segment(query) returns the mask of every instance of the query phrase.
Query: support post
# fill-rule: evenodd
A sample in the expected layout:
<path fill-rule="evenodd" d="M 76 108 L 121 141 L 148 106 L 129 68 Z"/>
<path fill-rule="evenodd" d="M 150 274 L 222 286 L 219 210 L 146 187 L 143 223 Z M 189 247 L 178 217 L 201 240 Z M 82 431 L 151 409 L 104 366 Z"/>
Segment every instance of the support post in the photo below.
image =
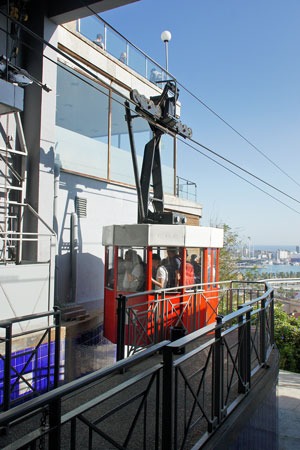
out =
<path fill-rule="evenodd" d="M 162 450 L 174 450 L 173 440 L 174 420 L 174 383 L 173 360 L 173 351 L 171 347 L 165 346 L 163 349 L 163 397 L 162 420 Z"/>
<path fill-rule="evenodd" d="M 160 341 L 162 341 L 166 338 L 165 335 L 166 324 L 165 321 L 165 311 L 167 311 L 168 305 L 166 305 L 166 299 L 165 292 L 164 290 L 161 294 L 160 311 Z"/>
<path fill-rule="evenodd" d="M 10 406 L 11 383 L 11 361 L 12 339 L 12 323 L 8 323 L 6 326 L 5 341 L 5 354 L 4 371 L 4 375 L 3 398 L 3 410 L 5 411 L 9 410 Z"/>
<path fill-rule="evenodd" d="M 154 302 L 154 310 L 153 317 L 154 321 L 153 338 L 153 344 L 157 344 L 159 341 L 159 308 L 160 304 L 159 300 L 159 296 L 156 292 Z"/>
<path fill-rule="evenodd" d="M 61 311 L 55 305 L 54 309 L 55 313 L 54 313 L 55 335 L 55 348 L 54 369 L 54 388 L 57 388 L 59 385 L 60 363 L 60 355 L 61 333 Z M 49 353 L 51 349 L 52 348 L 49 348 Z"/>
<path fill-rule="evenodd" d="M 213 415 L 214 416 L 212 424 L 211 423 L 209 427 L 209 431 L 212 431 L 221 421 L 223 417 L 223 411 L 224 407 L 223 402 L 223 394 L 224 358 L 223 351 L 222 328 L 222 322 L 223 316 L 217 316 L 216 318 L 217 326 L 216 324 L 215 335 L 214 351 L 213 362 Z"/>
<path fill-rule="evenodd" d="M 271 345 L 274 345 L 275 343 L 274 324 L 274 290 L 272 290 L 270 296 L 271 296 L 270 309 L 270 341 Z"/>
<path fill-rule="evenodd" d="M 139 173 L 137 159 L 135 146 L 132 127 L 132 118 L 129 101 L 125 101 L 125 107 L 126 113 L 125 118 L 127 122 L 131 149 L 132 160 L 136 186 L 137 190 L 138 202 L 138 223 L 143 223 L 145 219 L 145 213 L 142 192 L 141 185 L 139 177 Z"/>
<path fill-rule="evenodd" d="M 251 385 L 251 311 L 246 312 L 246 356 L 247 354 L 246 363 L 246 381 L 248 385 L 248 390 L 250 389 Z"/>
<path fill-rule="evenodd" d="M 239 318 L 238 340 L 239 344 L 238 367 L 239 372 L 240 376 L 238 383 L 238 392 L 244 394 L 249 391 L 250 377 L 251 368 L 250 353 L 250 330 L 251 332 L 250 323 L 250 312 L 246 312 L 246 321 L 243 313 Z M 241 304 L 238 309 L 242 309 L 243 307 Z"/>
<path fill-rule="evenodd" d="M 266 360 L 266 322 L 265 313 L 266 313 L 265 309 L 265 305 L 266 301 L 265 298 L 261 300 L 261 310 L 259 314 L 260 316 L 260 354 L 261 364 L 264 365 Z"/>
<path fill-rule="evenodd" d="M 125 353 L 125 316 L 126 300 L 127 300 L 125 296 L 121 294 L 117 297 L 118 304 L 117 315 L 117 361 L 124 359 Z"/>
<path fill-rule="evenodd" d="M 226 314 L 229 314 L 233 312 L 232 308 L 233 294 L 233 283 L 231 280 L 230 285 L 230 300 L 229 311 L 226 312 Z"/>
<path fill-rule="evenodd" d="M 54 399 L 49 405 L 49 425 L 50 429 L 49 434 L 49 450 L 60 450 L 61 446 L 61 398 Z"/>

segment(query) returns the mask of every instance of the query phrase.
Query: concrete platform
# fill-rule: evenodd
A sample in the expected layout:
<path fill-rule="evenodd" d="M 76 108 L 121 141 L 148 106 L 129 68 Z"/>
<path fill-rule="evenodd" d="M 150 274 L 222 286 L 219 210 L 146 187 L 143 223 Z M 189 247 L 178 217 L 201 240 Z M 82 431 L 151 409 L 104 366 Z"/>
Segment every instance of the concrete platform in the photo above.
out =
<path fill-rule="evenodd" d="M 279 450 L 300 450 L 300 374 L 280 370 L 279 374 L 279 378 L 277 390 L 277 394 L 279 410 Z"/>

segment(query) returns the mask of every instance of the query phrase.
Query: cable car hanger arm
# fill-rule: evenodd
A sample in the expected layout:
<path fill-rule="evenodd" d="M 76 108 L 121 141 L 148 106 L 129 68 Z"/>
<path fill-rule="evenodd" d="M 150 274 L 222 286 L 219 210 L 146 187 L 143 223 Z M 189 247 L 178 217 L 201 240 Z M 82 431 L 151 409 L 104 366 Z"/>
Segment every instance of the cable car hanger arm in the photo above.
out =
<path fill-rule="evenodd" d="M 178 98 L 178 91 L 175 83 L 171 81 L 167 81 L 161 95 L 148 99 L 144 96 L 139 94 L 135 89 L 130 92 L 131 99 L 137 104 L 136 109 L 137 115 L 132 115 L 129 102 L 125 101 L 125 107 L 126 113 L 125 118 L 127 122 L 129 135 L 135 182 L 137 190 L 138 204 L 138 223 L 153 223 L 176 224 L 185 223 L 185 216 L 172 212 L 168 212 L 164 211 L 164 201 L 162 175 L 160 152 L 160 144 L 161 136 L 166 133 L 159 126 L 155 126 L 156 121 L 158 125 L 162 125 L 173 133 L 186 137 L 192 137 L 192 130 L 178 120 L 176 113 L 176 105 Z M 144 117 L 148 122 L 153 134 L 152 138 L 145 146 L 141 174 L 139 179 L 139 174 L 132 124 L 132 120 L 137 117 Z M 153 182 L 153 196 L 150 200 L 150 190 L 151 174 Z M 149 210 L 149 203 L 151 199 L 153 211 Z"/>

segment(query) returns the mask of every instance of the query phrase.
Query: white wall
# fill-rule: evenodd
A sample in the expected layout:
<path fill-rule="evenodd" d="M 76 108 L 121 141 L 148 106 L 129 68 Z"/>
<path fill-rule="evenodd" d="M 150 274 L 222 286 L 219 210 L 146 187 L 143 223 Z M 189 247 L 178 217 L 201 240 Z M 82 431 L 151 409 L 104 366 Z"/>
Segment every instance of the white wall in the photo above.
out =
<path fill-rule="evenodd" d="M 49 284 L 50 280 L 49 275 L 50 268 L 48 263 L 34 265 L 10 265 L 0 266 L 0 302 L 1 320 L 4 320 L 21 316 L 45 312 L 52 309 L 51 301 L 48 296 L 49 292 Z M 23 322 L 17 331 L 24 331 L 42 324 L 44 325 L 48 322 L 41 318 L 41 321 L 32 323 L 27 322 Z"/>
<path fill-rule="evenodd" d="M 104 273 L 104 248 L 102 244 L 102 227 L 106 225 L 132 223 L 137 223 L 137 212 L 136 191 L 132 189 L 70 174 L 61 171 L 58 207 L 58 227 L 59 231 L 58 242 L 59 253 L 57 261 L 58 277 L 58 301 L 62 304 L 70 301 L 70 269 L 71 265 L 70 246 L 70 231 L 71 215 L 75 210 L 75 195 L 87 199 L 87 218 L 78 218 L 78 235 L 79 247 L 77 273 L 77 289 L 76 302 L 80 303 L 89 302 L 95 302 L 95 307 L 99 308 L 103 307 Z"/>

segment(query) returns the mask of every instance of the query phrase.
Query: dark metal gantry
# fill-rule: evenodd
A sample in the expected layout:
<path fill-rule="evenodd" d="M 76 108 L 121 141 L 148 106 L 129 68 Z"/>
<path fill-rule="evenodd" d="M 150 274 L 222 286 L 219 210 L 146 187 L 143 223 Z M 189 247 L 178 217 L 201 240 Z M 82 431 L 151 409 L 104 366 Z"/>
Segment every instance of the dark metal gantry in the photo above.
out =
<path fill-rule="evenodd" d="M 176 213 L 164 211 L 164 199 L 160 150 L 160 146 L 161 136 L 169 131 L 174 134 L 178 134 L 186 138 L 192 136 L 192 130 L 179 121 L 176 113 L 178 96 L 178 90 L 175 82 L 171 81 L 166 81 L 165 86 L 161 95 L 152 97 L 148 99 L 144 96 L 139 94 L 137 90 L 132 90 L 130 94 L 131 99 L 135 102 L 137 115 L 132 115 L 129 102 L 125 101 L 126 114 L 131 150 L 135 180 L 138 198 L 138 223 L 157 223 L 174 224 L 185 223 L 185 216 Z M 143 117 L 148 121 L 152 134 L 152 139 L 145 145 L 142 168 L 140 178 L 139 174 L 132 125 L 132 120 L 137 117 Z M 153 197 L 151 198 L 153 211 L 149 209 L 151 175 L 153 184 Z"/>

